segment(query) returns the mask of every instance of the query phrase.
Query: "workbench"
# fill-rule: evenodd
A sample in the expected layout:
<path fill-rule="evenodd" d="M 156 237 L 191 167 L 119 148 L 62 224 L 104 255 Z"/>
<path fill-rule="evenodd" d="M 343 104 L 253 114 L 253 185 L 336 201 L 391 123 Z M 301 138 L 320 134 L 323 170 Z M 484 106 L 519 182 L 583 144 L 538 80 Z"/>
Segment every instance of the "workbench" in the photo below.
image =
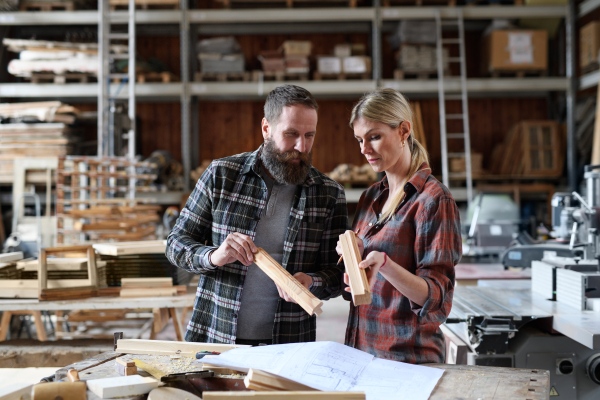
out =
<path fill-rule="evenodd" d="M 442 364 L 429 364 L 428 366 L 446 370 L 430 397 L 430 400 L 471 399 L 504 400 L 540 400 L 549 398 L 550 385 L 549 372 L 544 370 L 489 367 Z M 58 370 L 55 375 L 55 379 L 62 379 L 66 377 L 66 372 L 71 368 L 78 369 L 81 381 L 119 376 L 115 370 L 115 358 L 120 357 L 147 361 L 156 356 L 122 354 L 114 352 L 106 352 L 95 357 L 79 362 Z M 233 375 L 216 375 L 210 378 L 195 378 L 183 381 L 168 382 L 168 386 L 180 388 L 200 396 L 203 391 L 217 390 L 221 391 L 240 390 L 246 390 L 243 380 L 246 374 L 241 373 Z M 99 398 L 88 390 L 88 400 L 95 400 Z M 147 375 L 143 370 L 137 369 L 141 375 Z"/>
<path fill-rule="evenodd" d="M 0 309 L 3 313 L 0 323 L 0 341 L 5 341 L 11 316 L 25 313 L 33 315 L 38 333 L 38 339 L 42 341 L 47 340 L 45 329 L 41 319 L 41 311 L 51 311 L 60 314 L 65 311 L 84 310 L 131 310 L 150 309 L 157 310 L 152 328 L 152 334 L 160 331 L 168 321 L 168 315 L 173 319 L 177 340 L 183 340 L 184 332 L 181 313 L 179 309 L 188 308 L 194 306 L 195 294 L 188 294 L 176 296 L 123 298 L 119 297 L 97 297 L 72 300 L 40 301 L 36 299 L 6 299 L 0 300 Z M 58 330 L 60 324 L 56 324 Z"/>

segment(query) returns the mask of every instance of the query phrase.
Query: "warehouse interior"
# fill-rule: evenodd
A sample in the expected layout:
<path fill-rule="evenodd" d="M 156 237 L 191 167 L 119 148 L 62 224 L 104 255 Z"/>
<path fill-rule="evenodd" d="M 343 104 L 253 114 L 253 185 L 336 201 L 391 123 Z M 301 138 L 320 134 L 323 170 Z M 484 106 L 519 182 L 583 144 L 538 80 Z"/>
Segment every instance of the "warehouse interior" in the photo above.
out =
<path fill-rule="evenodd" d="M 231 397 L 310 399 L 391 399 L 403 392 L 408 399 L 600 399 L 600 117 L 600 0 L 0 0 L 0 399 L 223 399 Z M 316 320 L 316 342 L 246 347 L 230 337 L 205 341 L 192 339 L 204 285 L 212 271 L 191 273 L 168 256 L 176 245 L 167 237 L 205 194 L 199 185 L 216 171 L 214 161 L 263 148 L 266 96 L 281 85 L 294 85 L 309 91 L 318 105 L 318 123 L 312 147 L 312 166 L 339 186 L 353 234 L 339 237 L 351 301 L 337 293 L 334 298 L 314 297 L 313 288 L 294 278 L 296 269 L 269 256 L 253 261 L 277 286 L 283 299 L 289 297 Z M 355 242 L 369 239 L 353 228 L 361 217 L 364 194 L 388 178 L 368 162 L 351 123 L 353 109 L 363 95 L 383 88 L 396 90 L 408 100 L 412 111 L 411 134 L 428 152 L 431 175 L 447 188 L 459 213 L 461 258 L 452 268 L 448 314 L 434 324 L 444 362 L 403 363 L 349 346 L 351 310 L 385 303 L 358 265 L 366 256 Z M 357 287 L 369 296 L 366 305 L 357 305 Z M 213 242 L 227 228 L 212 224 Z M 338 237 L 320 243 L 332 252 Z M 377 335 L 393 337 L 399 333 L 384 328 Z M 227 319 L 215 312 L 207 318 Z"/>

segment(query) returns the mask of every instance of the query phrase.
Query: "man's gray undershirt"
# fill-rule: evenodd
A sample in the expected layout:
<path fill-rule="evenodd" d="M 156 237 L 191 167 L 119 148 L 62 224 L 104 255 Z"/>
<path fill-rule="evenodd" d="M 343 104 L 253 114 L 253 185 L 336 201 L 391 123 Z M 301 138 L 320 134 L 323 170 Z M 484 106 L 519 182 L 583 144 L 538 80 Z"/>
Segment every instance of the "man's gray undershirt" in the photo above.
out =
<path fill-rule="evenodd" d="M 275 284 L 255 263 L 248 267 L 242 291 L 241 304 L 237 321 L 237 338 L 254 340 L 271 339 L 277 305 L 280 297 Z M 261 176 L 267 185 L 268 193 L 267 205 L 258 223 L 254 242 L 257 247 L 261 247 L 281 265 L 284 243 L 293 200 L 297 187 L 296 185 L 281 185 L 265 174 L 261 167 Z"/>

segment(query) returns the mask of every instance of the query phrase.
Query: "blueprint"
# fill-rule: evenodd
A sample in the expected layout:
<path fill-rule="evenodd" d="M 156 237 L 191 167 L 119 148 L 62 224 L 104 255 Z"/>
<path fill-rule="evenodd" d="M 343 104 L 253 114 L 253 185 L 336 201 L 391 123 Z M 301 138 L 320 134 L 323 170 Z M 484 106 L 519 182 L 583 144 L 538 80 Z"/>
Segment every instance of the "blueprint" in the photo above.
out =
<path fill-rule="evenodd" d="M 366 393 L 367 400 L 379 400 L 397 398 L 400 392 L 403 398 L 418 400 L 427 400 L 444 371 L 439 369 L 380 359 L 359 350 L 334 342 L 310 342 L 234 349 L 210 359 L 210 364 L 246 371 L 250 368 L 260 369 L 323 391 L 360 391 Z"/>

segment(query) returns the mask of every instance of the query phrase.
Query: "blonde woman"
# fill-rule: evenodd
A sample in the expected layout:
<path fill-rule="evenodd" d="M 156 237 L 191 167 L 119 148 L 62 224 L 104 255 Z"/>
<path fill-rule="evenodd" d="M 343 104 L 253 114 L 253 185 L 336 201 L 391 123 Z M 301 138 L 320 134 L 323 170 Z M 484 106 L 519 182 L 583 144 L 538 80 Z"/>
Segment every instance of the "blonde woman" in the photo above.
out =
<path fill-rule="evenodd" d="M 461 258 L 461 242 L 459 212 L 450 191 L 431 174 L 427 152 L 412 134 L 412 111 L 406 99 L 394 89 L 380 89 L 363 97 L 353 109 L 350 122 L 362 153 L 376 172 L 385 172 L 386 177 L 366 190 L 361 196 L 352 229 L 359 232 L 358 244 L 364 258 L 358 267 L 365 269 L 372 289 L 372 304 L 357 306 L 351 305 L 345 341 L 347 345 L 370 353 L 377 357 L 411 363 L 443 363 L 445 359 L 444 338 L 439 327 L 446 319 L 451 309 L 454 284 L 454 267 Z M 337 252 L 341 255 L 341 247 L 338 241 Z M 344 279 L 348 285 L 347 274 Z"/>

